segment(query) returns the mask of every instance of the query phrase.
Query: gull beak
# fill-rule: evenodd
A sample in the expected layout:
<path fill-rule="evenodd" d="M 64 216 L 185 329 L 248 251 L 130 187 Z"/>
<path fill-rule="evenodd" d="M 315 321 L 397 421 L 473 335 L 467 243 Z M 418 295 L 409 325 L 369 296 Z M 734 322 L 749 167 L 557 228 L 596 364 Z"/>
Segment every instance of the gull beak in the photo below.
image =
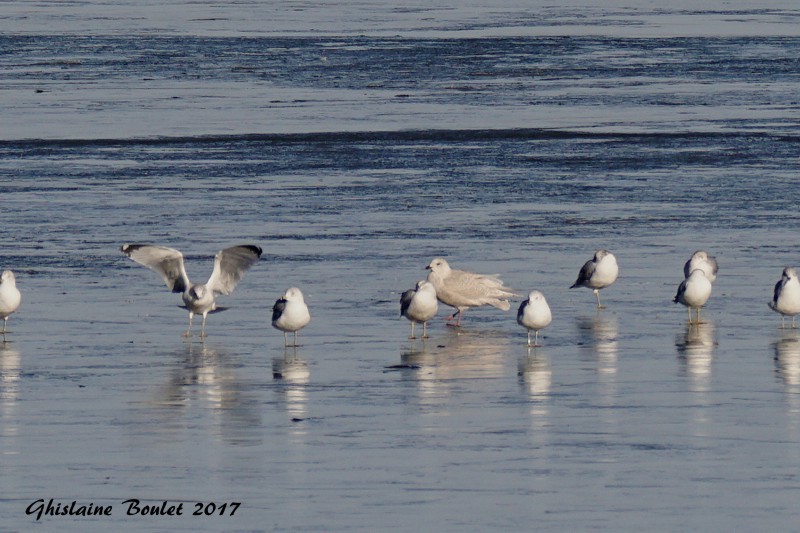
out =
<path fill-rule="evenodd" d="M 429 265 L 425 267 L 425 270 L 431 270 L 431 266 Z"/>

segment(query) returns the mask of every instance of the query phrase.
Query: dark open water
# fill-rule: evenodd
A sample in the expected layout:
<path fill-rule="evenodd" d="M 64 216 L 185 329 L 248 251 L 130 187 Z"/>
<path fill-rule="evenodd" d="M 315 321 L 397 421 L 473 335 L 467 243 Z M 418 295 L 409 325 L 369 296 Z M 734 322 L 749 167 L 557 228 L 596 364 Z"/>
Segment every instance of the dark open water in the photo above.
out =
<path fill-rule="evenodd" d="M 633 2 L 601 8 L 514 5 L 335 3 L 324 6 L 247 4 L 0 3 L 0 267 L 15 269 L 24 300 L 0 349 L 0 530 L 464 531 L 693 530 L 794 530 L 800 514 L 800 333 L 778 329 L 781 320 L 765 305 L 784 266 L 800 264 L 797 168 L 800 157 L 800 10 L 790 5 L 768 10 L 722 2 L 703 11 Z M 425 276 L 424 266 L 437 254 L 459 267 L 500 275 L 518 291 L 543 290 L 555 314 L 541 349 L 529 352 L 511 311 L 471 310 L 460 333 L 434 321 L 429 342 L 407 341 L 408 323 L 399 317 L 398 294 Z M 121 256 L 119 245 L 136 240 L 170 245 L 185 251 L 189 275 L 199 280 L 210 273 L 212 254 L 224 246 L 251 241 L 265 248 L 264 256 L 223 304 L 231 309 L 209 317 L 207 341 L 181 339 L 187 317 L 156 276 Z M 685 260 L 698 247 L 714 253 L 722 266 L 701 327 L 687 328 L 684 309 L 671 303 Z M 303 288 L 313 316 L 300 348 L 287 353 L 268 320 L 272 303 L 291 284 Z M 597 314 L 590 291 L 568 291 L 581 265 L 600 246 L 614 251 L 621 265 L 621 278 L 602 295 L 609 309 Z M 32 501 L 113 505 L 111 518 L 27 517 Z M 184 502 L 184 517 L 127 517 L 123 500 Z M 193 517 L 194 502 L 242 502 L 234 517 Z"/>

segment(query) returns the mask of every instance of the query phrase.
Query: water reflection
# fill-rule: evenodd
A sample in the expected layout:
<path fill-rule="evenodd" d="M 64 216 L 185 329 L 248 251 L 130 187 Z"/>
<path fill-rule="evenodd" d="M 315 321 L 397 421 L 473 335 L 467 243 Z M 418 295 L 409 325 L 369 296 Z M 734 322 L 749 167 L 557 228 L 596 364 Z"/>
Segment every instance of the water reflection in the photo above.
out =
<path fill-rule="evenodd" d="M 581 348 L 591 354 L 591 359 L 595 361 L 602 398 L 607 406 L 614 405 L 617 393 L 617 381 L 619 346 L 619 324 L 617 316 L 598 309 L 594 315 L 576 318 Z"/>
<path fill-rule="evenodd" d="M 535 438 L 540 438 L 543 434 L 540 430 L 547 428 L 549 424 L 549 400 L 552 384 L 552 370 L 547 353 L 541 348 L 527 348 L 527 354 L 519 359 L 518 366 L 518 374 L 520 385 L 530 401 L 530 409 L 529 413 L 535 430 L 533 434 Z"/>
<path fill-rule="evenodd" d="M 17 434 L 18 428 L 14 414 L 16 407 L 19 390 L 20 368 L 20 352 L 14 348 L 11 344 L 3 340 L 0 344 L 0 406 L 3 422 L 0 428 L 0 435 L 7 437 L 13 436 Z"/>
<path fill-rule="evenodd" d="M 528 348 L 526 356 L 520 358 L 518 366 L 518 374 L 520 381 L 530 400 L 537 402 L 541 402 L 545 401 L 549 398 L 552 382 L 552 371 L 549 359 L 544 350 L 540 348 Z"/>
<path fill-rule="evenodd" d="M 773 344 L 776 373 L 784 385 L 788 406 L 787 406 L 792 422 L 792 428 L 796 435 L 800 421 L 800 331 L 793 329 L 782 329 L 780 334 L 780 338 Z"/>
<path fill-rule="evenodd" d="M 391 368 L 403 370 L 403 379 L 415 382 L 418 397 L 423 405 L 434 405 L 441 409 L 445 409 L 455 381 L 467 379 L 496 378 L 504 376 L 509 346 L 509 338 L 506 333 L 491 331 L 465 331 L 455 328 L 447 330 L 445 335 L 434 340 L 413 344 L 400 354 L 401 364 Z"/>
<path fill-rule="evenodd" d="M 162 423 L 171 420 L 173 429 L 185 427 L 185 419 L 193 416 L 193 410 L 199 409 L 212 416 L 203 416 L 203 420 L 210 420 L 224 439 L 235 444 L 254 444 L 259 442 L 259 438 L 251 430 L 260 424 L 260 416 L 252 401 L 247 401 L 242 392 L 243 387 L 233 367 L 231 354 L 225 349 L 213 346 L 205 342 L 187 341 L 177 353 L 181 361 L 169 374 L 167 382 L 156 391 L 153 403 L 162 408 Z"/>
<path fill-rule="evenodd" d="M 800 388 L 800 334 L 797 330 L 785 329 L 781 331 L 781 338 L 776 341 L 773 345 L 775 356 L 776 371 L 778 376 L 789 390 L 790 389 L 797 393 L 796 388 Z"/>
<path fill-rule="evenodd" d="M 310 380 L 310 369 L 308 363 L 298 355 L 298 347 L 285 347 L 282 357 L 272 358 L 272 371 L 274 380 L 281 382 L 282 386 L 277 389 L 280 402 L 285 409 L 290 420 L 294 423 L 291 427 L 291 435 L 295 437 L 305 437 L 307 425 L 300 423 L 308 419 L 308 391 L 307 387 Z"/>
<path fill-rule="evenodd" d="M 683 373 L 690 378 L 692 385 L 692 390 L 698 392 L 705 392 L 709 390 L 712 371 L 712 366 L 714 351 L 716 344 L 714 323 L 709 322 L 686 324 L 684 332 L 677 335 L 676 340 L 676 347 L 679 361 L 682 367 Z"/>

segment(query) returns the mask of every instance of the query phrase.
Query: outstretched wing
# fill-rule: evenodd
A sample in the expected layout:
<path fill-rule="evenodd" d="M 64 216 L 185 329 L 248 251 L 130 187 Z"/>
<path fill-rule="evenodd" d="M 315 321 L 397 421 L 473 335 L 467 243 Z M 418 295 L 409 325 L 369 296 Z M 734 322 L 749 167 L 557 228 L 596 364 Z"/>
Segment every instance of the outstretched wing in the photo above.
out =
<path fill-rule="evenodd" d="M 154 271 L 160 275 L 168 288 L 174 293 L 183 293 L 191 285 L 184 267 L 183 255 L 177 250 L 168 247 L 145 244 L 124 244 L 120 249 L 127 256 L 134 261 Z"/>
<path fill-rule="evenodd" d="M 243 276 L 245 271 L 258 261 L 262 253 L 262 248 L 252 245 L 241 245 L 227 248 L 217 253 L 215 257 L 214 269 L 206 285 L 216 294 L 220 294 L 229 295 L 234 289 Z"/>

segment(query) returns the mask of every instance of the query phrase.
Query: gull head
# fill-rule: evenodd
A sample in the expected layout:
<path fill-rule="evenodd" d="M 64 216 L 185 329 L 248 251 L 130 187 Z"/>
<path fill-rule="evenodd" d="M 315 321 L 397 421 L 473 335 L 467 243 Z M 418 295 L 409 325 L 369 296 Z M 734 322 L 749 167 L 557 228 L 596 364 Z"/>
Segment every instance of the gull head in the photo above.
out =
<path fill-rule="evenodd" d="M 601 249 L 596 251 L 593 258 L 595 262 L 598 262 L 607 256 L 612 255 L 610 251 L 603 249 Z"/>
<path fill-rule="evenodd" d="M 430 270 L 432 272 L 444 275 L 450 272 L 450 267 L 446 260 L 442 258 L 438 257 L 434 259 L 430 263 L 426 268 L 426 270 Z"/>
<path fill-rule="evenodd" d="M 304 302 L 304 298 L 303 294 L 299 288 L 295 287 L 290 287 L 284 292 L 283 298 L 288 301 Z"/>
<path fill-rule="evenodd" d="M 13 284 L 15 281 L 15 277 L 14 273 L 10 270 L 4 270 L 1 277 L 0 278 L 0 283 L 5 282 L 9 282 Z"/>
<path fill-rule="evenodd" d="M 202 300 L 206 295 L 209 289 L 204 285 L 198 284 L 191 287 L 188 291 L 193 298 L 197 300 Z"/>
<path fill-rule="evenodd" d="M 531 290 L 528 296 L 528 300 L 533 303 L 534 302 L 538 302 L 545 301 L 545 298 L 542 292 L 537 290 Z"/>
<path fill-rule="evenodd" d="M 793 267 L 787 267 L 783 269 L 782 277 L 787 280 L 794 279 L 792 278 L 797 279 L 797 273 L 795 268 Z M 5 274 L 4 272 L 4 276 L 5 278 Z"/>
<path fill-rule="evenodd" d="M 710 260 L 708 259 L 714 259 L 709 257 L 708 253 L 704 250 L 697 250 L 692 254 L 691 259 L 692 260 L 701 261 L 705 262 Z"/>

